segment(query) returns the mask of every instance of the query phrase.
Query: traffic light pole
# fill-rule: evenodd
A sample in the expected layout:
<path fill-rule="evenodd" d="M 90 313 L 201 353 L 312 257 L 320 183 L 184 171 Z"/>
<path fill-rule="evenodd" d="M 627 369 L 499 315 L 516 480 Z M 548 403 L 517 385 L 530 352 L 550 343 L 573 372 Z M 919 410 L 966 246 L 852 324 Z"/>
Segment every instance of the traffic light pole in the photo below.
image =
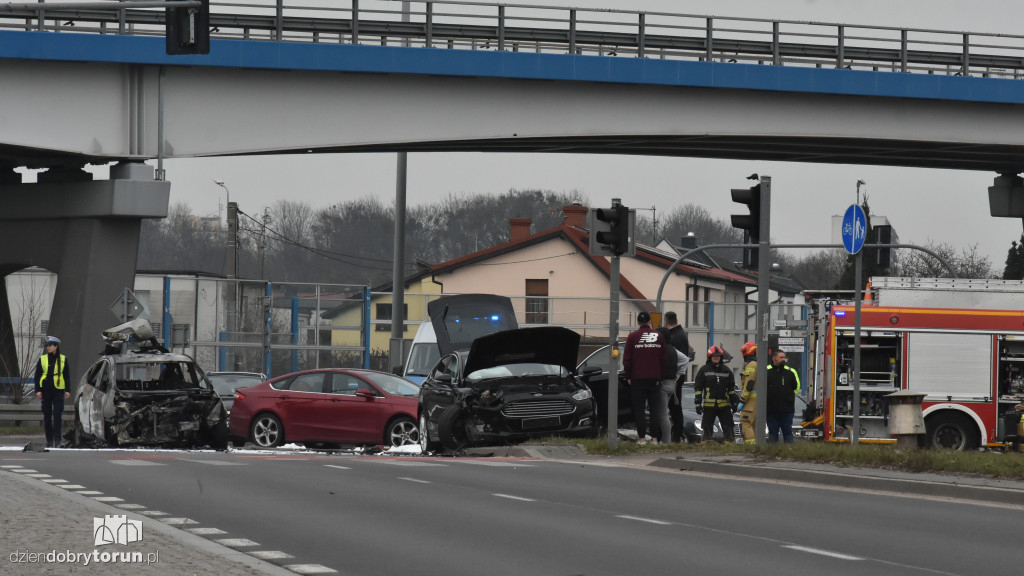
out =
<path fill-rule="evenodd" d="M 769 293 L 770 287 L 770 221 L 771 199 L 771 176 L 761 176 L 760 181 L 760 198 L 758 248 L 758 295 L 756 336 L 757 348 L 756 360 L 757 364 L 756 379 L 756 387 L 757 391 L 755 436 L 757 444 L 764 444 L 766 440 L 766 428 L 761 422 L 766 422 L 767 406 L 767 389 L 768 341 L 770 325 Z"/>
<path fill-rule="evenodd" d="M 618 443 L 617 429 L 618 423 L 617 417 L 618 413 L 618 362 L 615 352 L 618 347 L 618 334 L 620 271 L 620 258 L 613 255 L 610 259 L 609 338 L 608 355 L 608 393 L 607 408 L 608 412 L 607 423 L 607 441 L 611 450 L 617 449 Z"/>

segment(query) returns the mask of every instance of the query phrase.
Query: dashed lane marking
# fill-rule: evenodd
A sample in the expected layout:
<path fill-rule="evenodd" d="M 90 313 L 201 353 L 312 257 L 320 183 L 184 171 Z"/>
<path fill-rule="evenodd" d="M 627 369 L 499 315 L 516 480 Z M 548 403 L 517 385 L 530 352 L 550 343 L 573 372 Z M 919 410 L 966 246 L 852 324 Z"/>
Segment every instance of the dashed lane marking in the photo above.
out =
<path fill-rule="evenodd" d="M 408 477 L 399 477 L 398 479 L 411 482 L 418 483 L 427 484 L 432 483 L 426 480 L 425 480 Z"/>
<path fill-rule="evenodd" d="M 192 524 L 197 524 L 197 522 L 193 520 L 186 518 L 162 518 L 161 521 L 166 524 L 174 526 L 180 526 Z"/>
<path fill-rule="evenodd" d="M 79 491 L 78 494 L 89 496 L 99 496 L 103 494 L 103 493 L 99 491 L 89 490 L 82 490 L 84 491 Z"/>
<path fill-rule="evenodd" d="M 144 505 L 129 503 L 115 503 L 114 506 L 121 509 L 130 510 L 138 510 L 146 508 Z"/>
<path fill-rule="evenodd" d="M 185 529 L 189 532 L 194 534 L 203 536 L 227 534 L 228 533 L 217 528 L 207 527 L 201 527 L 197 528 L 191 528 Z"/>
<path fill-rule="evenodd" d="M 293 558 L 295 557 L 282 551 L 252 551 L 247 553 L 257 558 L 265 560 L 281 560 Z"/>
<path fill-rule="evenodd" d="M 75 484 L 66 484 L 59 486 L 67 490 L 84 490 L 85 488 L 84 486 Z"/>
<path fill-rule="evenodd" d="M 785 548 L 838 559 L 854 561 L 864 560 L 863 558 L 839 553 L 831 551 L 820 549 L 796 545 L 784 545 L 783 547 Z"/>
<path fill-rule="evenodd" d="M 499 493 L 494 493 L 493 496 L 520 501 L 529 502 L 535 502 L 536 500 L 534 499 Z"/>
<path fill-rule="evenodd" d="M 283 568 L 290 570 L 299 574 L 322 574 L 337 573 L 337 571 L 327 567 L 317 564 L 296 564 L 292 565 L 284 565 Z"/>
<path fill-rule="evenodd" d="M 336 465 L 332 465 L 328 464 L 329 465 L 325 465 L 325 467 L 329 467 L 337 469 L 346 470 L 350 470 L 351 468 L 349 467 Z"/>
<path fill-rule="evenodd" d="M 152 510 L 144 510 L 137 512 L 140 514 L 153 517 L 158 517 L 169 516 L 169 514 L 165 512 Z"/>
<path fill-rule="evenodd" d="M 94 495 L 93 499 L 102 502 L 112 503 L 117 502 L 124 502 L 124 500 L 118 497 L 110 496 L 101 496 L 95 497 Z"/>
<path fill-rule="evenodd" d="M 28 473 L 30 474 L 26 474 L 26 476 L 39 479 L 47 478 L 51 478 L 51 475 L 43 473 Z"/>
<path fill-rule="evenodd" d="M 642 522 L 654 524 L 659 525 L 671 525 L 671 522 L 669 522 L 647 518 L 639 517 L 624 515 L 617 515 L 616 517 L 624 519 Z"/>
<path fill-rule="evenodd" d="M 223 539 L 214 539 L 215 542 L 231 548 L 237 548 L 254 547 L 261 546 L 258 543 L 244 538 L 225 538 Z"/>
<path fill-rule="evenodd" d="M 49 478 L 45 479 L 41 479 L 43 482 L 53 484 L 63 484 L 68 482 L 69 481 L 62 479 Z"/>

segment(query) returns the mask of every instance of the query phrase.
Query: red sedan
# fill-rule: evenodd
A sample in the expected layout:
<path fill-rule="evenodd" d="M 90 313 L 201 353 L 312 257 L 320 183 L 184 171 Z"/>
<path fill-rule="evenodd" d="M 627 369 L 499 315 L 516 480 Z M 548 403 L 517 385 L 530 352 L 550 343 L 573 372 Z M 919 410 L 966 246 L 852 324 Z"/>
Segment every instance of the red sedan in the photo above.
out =
<path fill-rule="evenodd" d="M 246 440 L 265 448 L 280 446 L 285 443 L 379 445 L 401 446 L 419 443 L 419 433 L 416 419 L 419 389 L 415 384 L 392 374 L 363 369 L 320 369 L 287 374 L 256 385 L 236 391 L 230 421 L 230 437 L 235 446 L 241 446 Z"/>

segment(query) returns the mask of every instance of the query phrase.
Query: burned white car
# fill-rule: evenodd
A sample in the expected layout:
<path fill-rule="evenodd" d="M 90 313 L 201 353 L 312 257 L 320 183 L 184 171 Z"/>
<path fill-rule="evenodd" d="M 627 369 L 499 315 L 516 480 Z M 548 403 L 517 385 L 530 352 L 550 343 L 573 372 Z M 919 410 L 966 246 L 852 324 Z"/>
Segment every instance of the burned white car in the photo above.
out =
<path fill-rule="evenodd" d="M 66 438 L 70 445 L 79 447 L 146 446 L 225 449 L 227 445 L 227 414 L 219 395 L 193 359 L 186 355 L 170 353 L 157 342 L 147 322 L 137 320 L 111 329 L 103 333 L 109 345 L 101 358 L 90 367 L 79 384 L 74 401 L 76 423 Z"/>

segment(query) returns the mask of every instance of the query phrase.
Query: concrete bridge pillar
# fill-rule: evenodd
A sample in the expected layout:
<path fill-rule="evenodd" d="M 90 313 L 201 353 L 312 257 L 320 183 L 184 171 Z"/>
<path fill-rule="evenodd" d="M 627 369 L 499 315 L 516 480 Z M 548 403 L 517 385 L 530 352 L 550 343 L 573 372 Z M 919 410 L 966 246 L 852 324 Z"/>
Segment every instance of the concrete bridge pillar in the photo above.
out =
<path fill-rule="evenodd" d="M 56 291 L 49 319 L 49 333 L 62 339 L 62 351 L 69 357 L 74 386 L 103 348 L 101 330 L 119 323 L 109 308 L 125 288 L 134 286 L 142 218 L 161 218 L 167 216 L 170 182 L 153 180 L 153 167 L 140 163 L 122 163 L 112 167 L 110 180 L 92 180 L 86 172 L 77 169 L 56 171 L 48 177 L 43 172 L 36 184 L 0 184 L 0 272 L 4 275 L 34 265 L 58 274 Z M 8 320 L 6 330 L 12 329 Z"/>

